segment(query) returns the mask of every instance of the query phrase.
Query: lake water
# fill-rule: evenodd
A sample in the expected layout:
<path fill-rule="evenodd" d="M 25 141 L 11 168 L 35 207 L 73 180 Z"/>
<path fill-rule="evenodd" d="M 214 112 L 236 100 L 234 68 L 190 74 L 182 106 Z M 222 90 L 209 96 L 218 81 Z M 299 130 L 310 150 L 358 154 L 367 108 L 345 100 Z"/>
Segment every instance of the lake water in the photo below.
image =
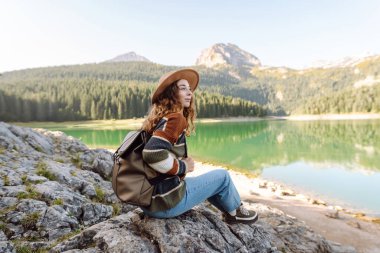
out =
<path fill-rule="evenodd" d="M 197 160 L 218 164 L 255 174 L 267 179 L 287 184 L 294 189 L 328 201 L 328 202 L 354 209 L 361 210 L 371 215 L 380 216 L 380 120 L 334 121 L 281 121 L 277 120 L 269 121 L 265 120 L 254 122 L 236 122 L 197 124 L 197 134 L 188 138 L 189 154 Z M 91 147 L 98 147 L 116 149 L 129 130 L 106 130 L 57 128 L 81 140 Z"/>

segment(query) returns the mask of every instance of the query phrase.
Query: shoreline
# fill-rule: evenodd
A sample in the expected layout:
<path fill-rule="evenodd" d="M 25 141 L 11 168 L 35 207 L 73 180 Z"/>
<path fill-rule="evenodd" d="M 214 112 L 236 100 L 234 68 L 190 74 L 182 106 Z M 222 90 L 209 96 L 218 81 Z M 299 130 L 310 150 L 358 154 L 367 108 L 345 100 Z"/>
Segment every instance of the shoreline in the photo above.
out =
<path fill-rule="evenodd" d="M 247 174 L 228 169 L 232 179 L 240 194 L 242 200 L 248 202 L 256 202 L 265 204 L 278 209 L 282 211 L 286 214 L 294 217 L 300 220 L 327 239 L 333 241 L 346 245 L 352 245 L 360 252 L 380 252 L 380 247 L 380 218 L 366 216 L 366 214 L 361 212 L 356 212 L 343 207 L 330 205 L 323 200 L 313 198 L 302 193 L 294 191 L 285 185 L 280 183 L 276 183 L 259 177 L 249 177 Z M 188 177 L 197 176 L 216 169 L 226 169 L 226 167 L 195 161 L 195 171 L 187 175 Z"/>
<path fill-rule="evenodd" d="M 363 120 L 380 119 L 380 114 L 374 114 L 376 113 L 370 114 L 363 114 L 357 113 L 359 114 L 352 113 L 354 114 L 330 114 L 310 115 L 294 115 L 282 117 L 277 118 L 282 119 L 294 121 L 306 121 L 325 120 Z"/>
<path fill-rule="evenodd" d="M 195 123 L 206 123 L 233 122 L 251 122 L 267 120 L 278 120 L 301 121 L 331 120 L 373 120 L 380 119 L 380 113 L 363 114 L 357 113 L 359 114 L 332 114 L 310 115 L 301 115 L 279 116 L 253 117 L 247 117 L 241 116 L 237 117 L 215 118 L 200 118 L 196 119 Z M 64 128 L 70 129 L 74 129 L 95 127 L 99 130 L 104 129 L 127 129 L 125 128 L 138 129 L 146 118 L 132 118 L 130 119 L 123 119 L 117 120 L 113 119 L 105 120 L 71 121 L 55 122 L 48 121 L 46 122 L 40 121 L 22 122 L 7 122 L 7 123 L 25 127 L 30 127 L 31 125 L 40 125 L 41 127 L 56 128 L 62 129 L 62 125 L 70 125 L 69 127 L 65 126 Z"/>

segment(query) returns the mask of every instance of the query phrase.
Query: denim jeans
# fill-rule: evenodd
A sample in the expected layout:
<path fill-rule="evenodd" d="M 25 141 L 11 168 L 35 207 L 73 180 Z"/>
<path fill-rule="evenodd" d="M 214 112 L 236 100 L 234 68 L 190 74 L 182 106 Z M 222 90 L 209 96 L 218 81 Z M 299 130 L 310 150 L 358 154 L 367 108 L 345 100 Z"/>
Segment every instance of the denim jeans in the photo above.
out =
<path fill-rule="evenodd" d="M 196 205 L 206 200 L 207 200 L 216 207 L 223 212 L 229 212 L 238 208 L 241 202 L 240 197 L 232 181 L 228 171 L 221 169 L 215 170 L 196 177 L 189 177 L 185 178 L 186 184 L 186 192 L 182 200 L 174 207 L 167 210 L 155 212 L 151 212 L 142 207 L 142 209 L 146 215 L 157 218 L 169 218 L 177 216 L 189 210 Z"/>

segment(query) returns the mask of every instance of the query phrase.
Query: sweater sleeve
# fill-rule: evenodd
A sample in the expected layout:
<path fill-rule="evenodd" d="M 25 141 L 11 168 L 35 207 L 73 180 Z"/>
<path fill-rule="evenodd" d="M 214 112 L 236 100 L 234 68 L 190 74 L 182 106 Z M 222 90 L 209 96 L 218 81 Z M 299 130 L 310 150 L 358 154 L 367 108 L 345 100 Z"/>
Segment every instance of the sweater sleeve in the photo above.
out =
<path fill-rule="evenodd" d="M 161 125 L 154 131 L 152 136 L 148 142 L 147 142 L 143 151 L 143 159 L 150 167 L 159 172 L 164 174 L 175 175 L 183 175 L 187 173 L 186 163 L 176 158 L 174 154 L 170 152 L 173 144 L 177 141 L 179 137 L 186 127 L 186 121 L 184 117 L 181 113 L 171 113 L 162 119 L 166 122 Z"/>

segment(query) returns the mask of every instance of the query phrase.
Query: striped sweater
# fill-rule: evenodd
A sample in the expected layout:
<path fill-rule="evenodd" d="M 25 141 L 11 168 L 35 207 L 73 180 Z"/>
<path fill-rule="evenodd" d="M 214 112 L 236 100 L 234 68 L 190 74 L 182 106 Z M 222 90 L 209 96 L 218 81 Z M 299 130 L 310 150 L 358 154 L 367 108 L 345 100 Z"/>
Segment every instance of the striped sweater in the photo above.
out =
<path fill-rule="evenodd" d="M 162 118 L 158 123 L 152 136 L 146 144 L 142 153 L 143 155 L 143 160 L 152 168 L 160 173 L 167 175 L 168 177 L 157 184 L 154 191 L 151 204 L 147 209 L 152 212 L 166 210 L 172 208 L 181 200 L 184 195 L 186 187 L 185 182 L 183 179 L 187 172 L 187 166 L 185 162 L 181 160 L 186 155 L 186 140 L 185 131 L 188 123 L 182 113 L 178 112 L 179 113 L 171 113 Z"/>

